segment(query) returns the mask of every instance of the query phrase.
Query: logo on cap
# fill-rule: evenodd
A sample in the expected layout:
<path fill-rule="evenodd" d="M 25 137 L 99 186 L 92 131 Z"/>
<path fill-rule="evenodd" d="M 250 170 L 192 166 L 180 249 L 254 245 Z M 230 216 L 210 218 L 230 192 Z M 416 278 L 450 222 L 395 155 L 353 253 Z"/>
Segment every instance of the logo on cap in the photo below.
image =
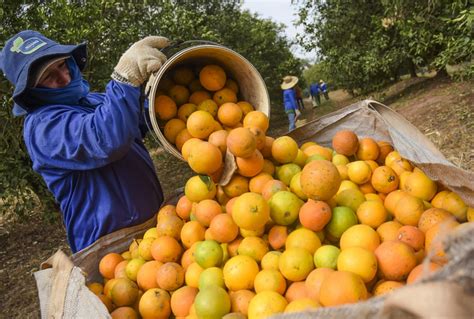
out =
<path fill-rule="evenodd" d="M 30 38 L 25 41 L 21 37 L 17 37 L 14 41 L 12 46 L 10 50 L 13 52 L 16 52 L 26 54 L 30 54 L 36 51 L 40 48 L 47 44 L 47 43 L 39 38 L 35 37 Z"/>

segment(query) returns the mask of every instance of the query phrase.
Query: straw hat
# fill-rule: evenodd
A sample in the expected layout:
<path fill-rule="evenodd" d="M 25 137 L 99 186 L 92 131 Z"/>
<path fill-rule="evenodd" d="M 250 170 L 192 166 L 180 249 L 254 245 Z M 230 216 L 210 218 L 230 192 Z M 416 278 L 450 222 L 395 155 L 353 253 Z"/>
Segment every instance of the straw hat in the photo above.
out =
<path fill-rule="evenodd" d="M 294 87 L 298 82 L 299 79 L 295 76 L 285 76 L 281 85 L 281 89 L 284 90 Z"/>

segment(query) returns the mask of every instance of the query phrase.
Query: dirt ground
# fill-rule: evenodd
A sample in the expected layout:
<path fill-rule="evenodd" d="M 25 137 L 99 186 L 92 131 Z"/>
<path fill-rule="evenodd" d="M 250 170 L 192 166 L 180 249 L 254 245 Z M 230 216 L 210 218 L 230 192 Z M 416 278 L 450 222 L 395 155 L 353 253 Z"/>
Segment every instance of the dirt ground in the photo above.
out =
<path fill-rule="evenodd" d="M 474 87 L 472 82 L 453 82 L 446 78 L 435 78 L 431 79 L 417 78 L 402 81 L 371 97 L 390 106 L 403 115 L 431 140 L 452 163 L 466 170 L 474 170 Z M 70 254 L 67 244 L 64 230 L 59 216 L 55 223 L 46 222 L 38 212 L 34 212 L 25 220 L 16 220 L 12 218 L 0 218 L 0 294 L 2 301 L 0 309 L 0 318 L 40 318 L 36 285 L 33 275 L 43 261 L 60 249 Z M 152 153 L 165 194 L 169 194 L 173 190 L 184 185 L 184 183 L 192 174 L 186 164 L 177 160 L 161 149 L 154 149 Z M 304 101 L 306 106 L 302 118 L 297 124 L 302 125 L 311 119 L 352 103 L 361 98 L 354 98 L 342 91 L 330 92 L 330 100 L 323 102 L 322 106 L 313 110 L 309 100 Z M 287 132 L 287 118 L 273 119 L 269 135 L 278 136 Z"/>

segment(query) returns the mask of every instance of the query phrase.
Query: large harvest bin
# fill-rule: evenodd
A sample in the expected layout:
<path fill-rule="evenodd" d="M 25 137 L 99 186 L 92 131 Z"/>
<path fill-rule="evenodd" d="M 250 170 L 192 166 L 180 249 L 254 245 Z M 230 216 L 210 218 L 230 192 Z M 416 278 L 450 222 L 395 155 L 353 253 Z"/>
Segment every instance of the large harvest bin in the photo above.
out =
<path fill-rule="evenodd" d="M 322 308 L 293 314 L 282 314 L 274 317 L 283 318 L 432 318 L 472 318 L 474 311 L 474 222 L 462 225 L 446 241 L 445 246 L 449 261 L 441 270 L 417 283 L 399 289 L 390 294 L 347 306 Z M 365 100 L 342 109 L 307 124 L 289 134 L 301 144 L 307 141 L 314 141 L 330 147 L 331 139 L 335 132 L 342 129 L 351 129 L 361 136 L 369 136 L 379 140 L 390 141 L 401 155 L 423 170 L 431 178 L 459 194 L 468 205 L 474 206 L 474 173 L 463 170 L 452 165 L 423 134 L 397 113 L 378 102 Z M 155 226 L 157 219 L 152 219 L 144 224 L 118 231 L 102 238 L 87 248 L 73 255 L 71 260 L 59 251 L 48 262 L 52 267 L 35 273 L 39 293 L 42 318 L 111 318 L 102 302 L 85 286 L 86 282 L 100 279 L 98 272 L 98 262 L 108 252 L 121 252 L 128 248 L 133 238 L 139 237 L 149 228 Z M 180 195 L 179 189 L 173 197 L 168 199 L 167 203 L 175 203 Z"/>

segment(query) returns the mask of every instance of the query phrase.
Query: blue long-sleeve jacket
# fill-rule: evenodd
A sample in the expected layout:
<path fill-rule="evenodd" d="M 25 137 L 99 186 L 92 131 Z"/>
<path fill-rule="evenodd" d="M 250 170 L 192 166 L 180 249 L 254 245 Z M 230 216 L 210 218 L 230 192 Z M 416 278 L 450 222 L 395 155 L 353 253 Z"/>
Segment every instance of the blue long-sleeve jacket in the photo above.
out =
<path fill-rule="evenodd" d="M 315 95 L 319 94 L 320 92 L 320 88 L 318 84 L 313 83 L 313 84 L 310 85 L 310 95 L 314 96 Z"/>
<path fill-rule="evenodd" d="M 139 128 L 140 118 L 139 98 L 140 92 L 137 88 L 111 80 L 103 94 L 91 93 L 86 98 L 92 106 L 51 105 L 33 110 L 25 118 L 24 139 L 33 164 L 33 169 L 40 174 L 60 205 L 67 233 L 69 243 L 73 252 L 83 249 L 104 235 L 119 229 L 139 224 L 152 217 L 158 210 L 163 200 L 162 190 L 151 157 L 142 142 L 142 135 Z"/>
<path fill-rule="evenodd" d="M 322 92 L 326 92 L 327 90 L 327 84 L 325 83 L 321 83 L 320 86 L 320 88 Z"/>
<path fill-rule="evenodd" d="M 297 108 L 296 94 L 294 89 L 290 87 L 290 89 L 283 90 L 283 101 L 286 113 L 294 113 Z"/>

